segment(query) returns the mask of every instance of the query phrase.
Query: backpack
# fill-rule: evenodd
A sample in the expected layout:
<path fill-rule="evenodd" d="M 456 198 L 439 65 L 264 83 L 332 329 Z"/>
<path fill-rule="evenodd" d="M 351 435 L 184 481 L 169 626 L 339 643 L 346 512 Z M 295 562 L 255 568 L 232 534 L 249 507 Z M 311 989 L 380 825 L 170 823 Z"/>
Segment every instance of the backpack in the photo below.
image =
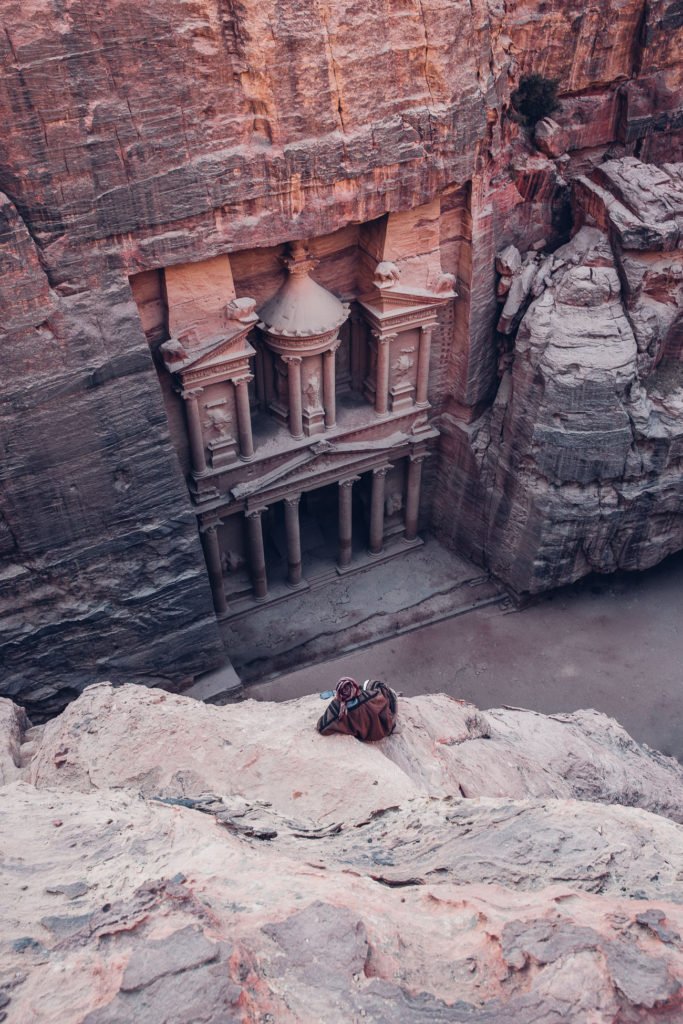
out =
<path fill-rule="evenodd" d="M 395 729 L 397 713 L 397 697 L 394 691 L 380 680 L 366 680 L 361 688 L 353 679 L 343 678 L 337 685 L 335 697 L 317 723 L 317 731 L 323 735 L 338 733 L 351 735 L 362 741 L 377 741 L 391 734 Z"/>

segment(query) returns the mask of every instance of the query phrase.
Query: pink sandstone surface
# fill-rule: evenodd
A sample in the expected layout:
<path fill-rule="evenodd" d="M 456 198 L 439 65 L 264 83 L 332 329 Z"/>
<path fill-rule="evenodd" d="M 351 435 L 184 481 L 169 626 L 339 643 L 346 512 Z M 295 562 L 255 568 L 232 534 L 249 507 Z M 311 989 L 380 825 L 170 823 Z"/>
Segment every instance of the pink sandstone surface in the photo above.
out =
<path fill-rule="evenodd" d="M 0 48 L 0 288 L 3 364 L 1 418 L 3 462 L 0 526 L 3 692 L 45 715 L 60 709 L 96 677 L 180 689 L 224 660 L 203 555 L 183 476 L 182 425 L 167 418 L 150 350 L 163 339 L 162 276 L 202 263 L 181 305 L 209 320 L 228 287 L 220 269 L 229 255 L 235 293 L 265 302 L 278 290 L 278 258 L 292 239 L 309 239 L 320 261 L 316 280 L 344 300 L 358 295 L 361 272 L 355 264 L 359 228 L 382 217 L 407 275 L 415 265 L 405 240 L 455 278 L 458 297 L 441 312 L 433 343 L 430 397 L 441 440 L 424 474 L 422 519 L 443 541 L 485 565 L 516 593 L 533 593 L 588 573 L 649 566 L 682 545 L 681 432 L 680 161 L 683 157 L 683 22 L 679 0 L 494 0 L 313 4 L 306 0 L 66 1 L 3 0 Z M 495 331 L 502 313 L 495 256 L 510 245 L 554 259 L 559 247 L 586 264 L 549 271 L 506 335 Z M 510 96 L 522 76 L 533 71 L 557 79 L 561 106 L 531 134 L 511 117 Z M 422 247 L 415 223 L 428 223 L 438 250 Z M 587 250 L 573 236 L 584 226 L 602 236 Z M 587 344 L 572 342 L 585 327 Z"/>
<path fill-rule="evenodd" d="M 578 1020 L 594 1023 L 680 1021 L 683 965 L 680 880 L 683 874 L 683 769 L 674 761 L 636 744 L 615 722 L 591 711 L 548 717 L 518 709 L 486 711 L 442 695 L 401 699 L 398 732 L 375 746 L 346 737 L 320 738 L 313 728 L 321 704 L 315 696 L 277 705 L 248 702 L 219 709 L 157 690 L 94 685 L 49 725 L 28 730 L 22 711 L 2 700 L 1 762 L 6 765 L 0 810 L 3 834 L 0 1011 L 17 1024 L 248 1022 L 548 1022 Z"/>

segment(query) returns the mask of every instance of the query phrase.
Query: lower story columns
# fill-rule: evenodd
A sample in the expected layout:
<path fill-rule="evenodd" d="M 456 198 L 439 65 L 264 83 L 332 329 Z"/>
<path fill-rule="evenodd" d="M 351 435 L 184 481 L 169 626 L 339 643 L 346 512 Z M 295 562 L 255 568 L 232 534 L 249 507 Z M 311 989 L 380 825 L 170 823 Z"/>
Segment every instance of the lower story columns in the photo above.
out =
<path fill-rule="evenodd" d="M 225 593 L 223 577 L 221 554 L 217 529 L 217 522 L 201 527 L 201 539 L 204 552 L 215 611 L 217 615 L 223 615 L 227 610 L 227 601 Z"/>
<path fill-rule="evenodd" d="M 352 545 L 353 541 L 352 522 L 353 484 L 360 478 L 354 477 L 339 482 L 338 486 L 339 518 L 339 539 L 338 562 L 339 568 L 344 568 L 350 565 L 352 558 Z"/>
<path fill-rule="evenodd" d="M 285 527 L 287 550 L 288 568 L 287 585 L 293 588 L 300 586 L 302 579 L 302 559 L 299 514 L 300 495 L 284 498 Z"/>
<path fill-rule="evenodd" d="M 426 455 L 418 455 L 409 457 L 407 479 L 405 517 L 405 529 L 404 536 L 406 541 L 412 541 L 416 539 L 417 535 L 423 463 Z"/>
<path fill-rule="evenodd" d="M 386 466 L 372 470 L 372 483 L 370 517 L 369 550 L 371 554 L 381 554 L 383 545 L 384 525 L 385 485 L 386 476 L 391 466 Z"/>
<path fill-rule="evenodd" d="M 263 508 L 245 511 L 245 516 L 247 528 L 250 568 L 254 597 L 258 600 L 265 600 L 268 594 L 265 554 L 263 538 L 262 521 Z"/>

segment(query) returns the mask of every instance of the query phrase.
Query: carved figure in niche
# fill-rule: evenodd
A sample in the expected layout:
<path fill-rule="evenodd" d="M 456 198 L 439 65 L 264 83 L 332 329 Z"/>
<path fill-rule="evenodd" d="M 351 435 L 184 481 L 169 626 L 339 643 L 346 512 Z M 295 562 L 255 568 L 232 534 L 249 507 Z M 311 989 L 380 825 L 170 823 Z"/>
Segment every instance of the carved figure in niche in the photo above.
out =
<path fill-rule="evenodd" d="M 221 559 L 222 568 L 224 573 L 235 573 L 245 567 L 246 561 L 244 557 L 237 553 L 232 551 L 222 552 Z"/>
<path fill-rule="evenodd" d="M 385 513 L 387 517 L 394 515 L 403 509 L 403 495 L 398 491 L 388 493 L 385 500 Z"/>
<path fill-rule="evenodd" d="M 414 359 L 410 356 L 415 351 L 414 347 L 409 347 L 411 348 L 402 349 L 398 359 L 392 364 L 392 368 L 399 377 L 405 377 L 410 370 L 414 365 Z"/>
<path fill-rule="evenodd" d="M 393 287 L 399 280 L 400 276 L 400 272 L 397 266 L 393 262 L 387 261 L 382 261 L 377 266 L 374 273 L 373 284 L 379 289 L 384 289 Z"/>
<path fill-rule="evenodd" d="M 307 399 L 309 407 L 318 407 L 320 404 L 320 376 L 316 373 L 312 373 L 309 379 L 304 392 Z"/>
<path fill-rule="evenodd" d="M 232 418 L 230 414 L 226 409 L 219 406 L 205 409 L 206 419 L 203 423 L 205 429 L 214 431 L 217 436 L 227 436 L 230 432 L 229 428 L 232 422 Z"/>

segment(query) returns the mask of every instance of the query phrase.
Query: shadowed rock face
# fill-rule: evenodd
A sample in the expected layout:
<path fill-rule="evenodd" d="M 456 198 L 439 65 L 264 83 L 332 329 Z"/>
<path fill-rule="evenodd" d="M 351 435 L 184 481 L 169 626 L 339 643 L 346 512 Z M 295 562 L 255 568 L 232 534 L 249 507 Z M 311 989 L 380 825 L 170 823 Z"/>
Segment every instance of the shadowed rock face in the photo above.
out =
<path fill-rule="evenodd" d="M 683 165 L 668 165 L 664 171 L 627 159 L 606 163 L 576 184 L 578 212 L 587 225 L 550 257 L 528 258 L 515 273 L 499 326 L 508 332 L 522 316 L 493 407 L 472 429 L 472 449 L 476 460 L 481 499 L 486 507 L 483 544 L 490 567 L 517 591 L 537 591 L 577 579 L 588 572 L 647 568 L 683 545 L 683 380 L 679 337 L 683 320 Z"/>
<path fill-rule="evenodd" d="M 680 1018 L 683 914 L 680 897 L 683 774 L 678 763 L 637 745 L 613 720 L 589 711 L 551 717 L 506 708 L 485 712 L 442 695 L 400 700 L 398 731 L 380 744 L 363 745 L 349 737 L 322 738 L 313 730 L 319 702 L 313 697 L 278 705 L 252 702 L 220 709 L 154 690 L 103 685 L 89 688 L 62 716 L 26 736 L 26 721 L 5 700 L 0 737 L 6 781 L 2 789 L 3 889 L 9 896 L 0 929 L 0 1004 L 13 1018 L 44 1024 L 108 1024 L 132 1020 L 183 1024 L 189 1021 L 390 1021 L 562 1021 L 568 1015 L 602 1024 L 614 1021 L 676 1021 Z"/>
<path fill-rule="evenodd" d="M 129 278 L 135 274 L 331 233 L 440 198 L 441 261 L 456 278 L 459 297 L 436 333 L 430 398 L 441 419 L 443 445 L 425 486 L 425 511 L 444 539 L 489 564 L 517 590 L 541 589 L 595 568 L 651 564 L 681 542 L 672 520 L 680 514 L 659 458 L 660 444 L 638 422 L 631 460 L 641 458 L 649 485 L 630 498 L 630 462 L 618 497 L 600 495 L 600 506 L 625 501 L 616 533 L 637 536 L 628 554 L 609 557 L 593 495 L 582 507 L 583 526 L 573 524 L 569 498 L 557 505 L 537 492 L 554 484 L 547 464 L 532 488 L 525 427 L 512 413 L 510 440 L 518 460 L 501 459 L 504 479 L 491 484 L 470 430 L 497 393 L 495 253 L 511 243 L 523 251 L 544 239 L 550 249 L 566 241 L 571 227 L 570 182 L 593 174 L 605 157 L 634 153 L 658 166 L 681 157 L 681 21 L 678 3 L 631 0 L 560 3 L 499 2 L 330 5 L 274 0 L 241 3 L 68 0 L 57 7 L 39 0 L 6 0 L 0 46 L 0 190 L 3 484 L 0 513 L 3 690 L 50 714 L 100 676 L 178 687 L 223 661 L 201 548 Z M 681 354 L 680 326 L 666 322 L 671 301 L 666 265 L 647 249 L 618 255 L 618 270 L 643 372 L 658 358 L 652 330 L 666 332 L 662 352 Z M 563 107 L 537 135 L 542 154 L 507 116 L 510 92 L 529 71 L 558 78 Z M 606 452 L 604 428 L 614 404 L 608 388 L 592 459 L 602 479 L 614 480 L 626 437 L 620 420 Z M 325 286 L 348 291 L 330 261 Z M 531 502 L 528 531 L 508 527 Z M 648 204 L 643 224 L 660 223 L 659 213 Z M 543 429 L 543 400 L 530 396 Z M 680 412 L 670 402 L 666 429 Z"/>

